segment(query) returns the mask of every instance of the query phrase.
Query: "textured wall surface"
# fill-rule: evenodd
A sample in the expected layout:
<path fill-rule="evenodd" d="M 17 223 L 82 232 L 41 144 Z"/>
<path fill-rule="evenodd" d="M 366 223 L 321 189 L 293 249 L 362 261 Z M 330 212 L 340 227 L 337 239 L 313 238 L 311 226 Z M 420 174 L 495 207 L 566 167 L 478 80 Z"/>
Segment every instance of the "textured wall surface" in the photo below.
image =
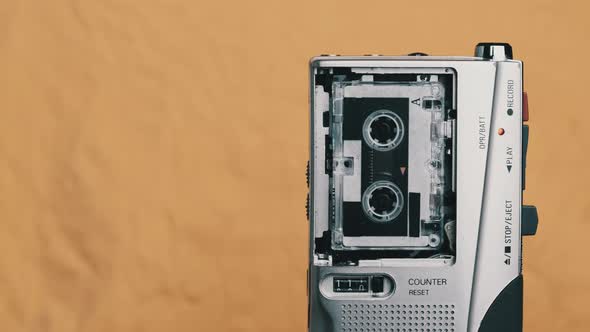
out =
<path fill-rule="evenodd" d="M 444 55 L 470 55 L 476 42 L 494 40 L 512 42 L 517 57 L 524 60 L 531 110 L 531 133 L 525 201 L 539 205 L 541 220 L 538 236 L 525 240 L 525 331 L 587 331 L 590 320 L 590 269 L 587 265 L 590 228 L 589 178 L 590 115 L 587 105 L 589 68 L 586 60 L 590 32 L 589 7 L 582 1 L 368 1 L 238 1 L 165 0 L 38 1 L 3 1 L 0 9 L 0 330 L 41 332 L 268 331 L 304 331 L 306 326 L 305 276 L 307 253 L 307 225 L 304 212 L 305 183 L 304 172 L 308 148 L 308 58 L 318 54 L 402 54 L 415 51 Z"/>

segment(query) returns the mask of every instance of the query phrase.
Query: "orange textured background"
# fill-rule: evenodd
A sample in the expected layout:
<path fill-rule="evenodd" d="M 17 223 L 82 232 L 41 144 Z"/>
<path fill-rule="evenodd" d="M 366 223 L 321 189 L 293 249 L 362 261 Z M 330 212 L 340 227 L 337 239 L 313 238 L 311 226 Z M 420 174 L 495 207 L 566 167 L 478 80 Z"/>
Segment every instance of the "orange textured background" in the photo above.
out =
<path fill-rule="evenodd" d="M 499 40 L 513 43 L 516 57 L 525 60 L 525 78 L 531 106 L 531 138 L 525 201 L 539 206 L 541 221 L 538 236 L 525 240 L 525 331 L 588 331 L 590 288 L 589 248 L 590 218 L 588 162 L 590 123 L 588 100 L 590 18 L 588 2 L 559 0 L 503 1 L 239 1 L 159 0 L 43 1 L 21 0 L 0 3 L 0 330 L 41 332 L 266 331 L 304 331 L 306 326 L 305 274 L 307 259 L 307 225 L 304 212 L 304 171 L 308 150 L 308 58 L 318 54 L 402 54 L 417 51 L 440 55 L 470 55 L 477 41 Z"/>

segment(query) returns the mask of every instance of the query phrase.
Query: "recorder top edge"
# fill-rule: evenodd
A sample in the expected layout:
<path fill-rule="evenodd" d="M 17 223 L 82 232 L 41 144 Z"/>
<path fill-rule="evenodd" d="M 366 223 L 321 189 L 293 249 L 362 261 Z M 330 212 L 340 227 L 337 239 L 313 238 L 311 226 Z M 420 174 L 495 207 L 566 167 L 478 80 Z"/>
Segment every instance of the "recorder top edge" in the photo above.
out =
<path fill-rule="evenodd" d="M 377 54 L 373 54 L 358 56 L 343 56 L 335 54 L 325 54 L 310 58 L 310 65 L 312 68 L 321 67 L 328 67 L 344 65 L 344 62 L 359 61 L 377 61 L 381 62 L 390 61 L 493 61 L 522 62 L 518 60 L 513 60 L 513 54 L 512 47 L 506 43 L 480 43 L 475 47 L 475 56 L 430 56 L 424 53 L 418 52 L 400 56 L 388 56 Z"/>
<path fill-rule="evenodd" d="M 311 68 L 331 67 L 347 66 L 347 63 L 354 62 L 358 62 L 357 66 L 363 66 L 363 63 L 367 63 L 368 67 L 374 65 L 374 62 L 379 62 L 381 66 L 387 66 L 386 62 L 390 61 L 419 62 L 433 62 L 437 61 L 462 62 L 474 62 L 481 61 L 490 62 L 494 61 L 515 62 L 522 62 L 519 60 L 506 59 L 500 60 L 495 60 L 478 57 L 450 56 L 384 56 L 380 55 L 354 56 L 326 55 L 312 57 L 310 60 L 310 64 Z"/>

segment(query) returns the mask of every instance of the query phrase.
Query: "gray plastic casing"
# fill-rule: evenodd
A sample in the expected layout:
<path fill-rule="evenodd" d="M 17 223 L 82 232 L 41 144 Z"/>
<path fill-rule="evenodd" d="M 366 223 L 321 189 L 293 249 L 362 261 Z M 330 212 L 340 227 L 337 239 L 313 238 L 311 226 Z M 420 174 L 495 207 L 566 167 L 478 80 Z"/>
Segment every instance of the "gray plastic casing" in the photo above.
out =
<path fill-rule="evenodd" d="M 494 301 L 506 286 L 521 274 L 522 146 L 522 62 L 515 60 L 491 60 L 474 57 L 406 57 L 370 56 L 359 57 L 321 56 L 310 61 L 311 77 L 310 103 L 311 107 L 310 186 L 309 210 L 310 230 L 308 284 L 310 332 L 379 331 L 478 331 L 483 318 Z M 457 236 L 455 260 L 427 259 L 384 259 L 364 262 L 358 266 L 333 266 L 329 263 L 318 259 L 314 253 L 314 241 L 318 228 L 315 224 L 325 224 L 328 212 L 327 199 L 329 195 L 323 161 L 325 130 L 322 125 L 322 115 L 315 111 L 320 102 L 314 79 L 317 68 L 333 68 L 337 67 L 364 68 L 368 70 L 393 69 L 409 72 L 451 67 L 456 73 L 455 105 L 457 110 L 455 175 Z M 335 274 L 351 275 L 364 274 L 385 274 L 395 280 L 395 290 L 391 296 L 381 298 L 328 297 L 322 291 L 320 285 L 325 278 Z M 411 290 L 428 290 L 426 295 L 411 295 Z M 508 84 L 512 85 L 513 95 L 508 95 Z M 505 131 L 503 135 L 497 134 L 500 127 Z M 513 98 L 509 108 L 508 98 Z M 506 111 L 512 109 L 511 115 Z"/>

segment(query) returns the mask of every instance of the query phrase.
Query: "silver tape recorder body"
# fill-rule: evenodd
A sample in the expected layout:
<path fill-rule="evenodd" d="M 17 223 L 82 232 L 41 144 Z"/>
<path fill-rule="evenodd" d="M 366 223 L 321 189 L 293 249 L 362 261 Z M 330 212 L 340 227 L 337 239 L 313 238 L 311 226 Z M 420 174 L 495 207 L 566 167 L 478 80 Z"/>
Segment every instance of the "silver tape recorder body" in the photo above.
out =
<path fill-rule="evenodd" d="M 522 236 L 536 232 L 536 208 L 522 205 L 526 150 L 528 136 L 526 95 L 523 91 L 523 64 L 513 59 L 511 46 L 500 43 L 481 43 L 476 48 L 476 57 L 437 57 L 420 54 L 399 57 L 377 56 L 348 57 L 340 56 L 321 56 L 311 60 L 311 144 L 310 148 L 308 214 L 310 222 L 310 242 L 308 284 L 310 332 L 499 332 L 522 331 Z"/>

